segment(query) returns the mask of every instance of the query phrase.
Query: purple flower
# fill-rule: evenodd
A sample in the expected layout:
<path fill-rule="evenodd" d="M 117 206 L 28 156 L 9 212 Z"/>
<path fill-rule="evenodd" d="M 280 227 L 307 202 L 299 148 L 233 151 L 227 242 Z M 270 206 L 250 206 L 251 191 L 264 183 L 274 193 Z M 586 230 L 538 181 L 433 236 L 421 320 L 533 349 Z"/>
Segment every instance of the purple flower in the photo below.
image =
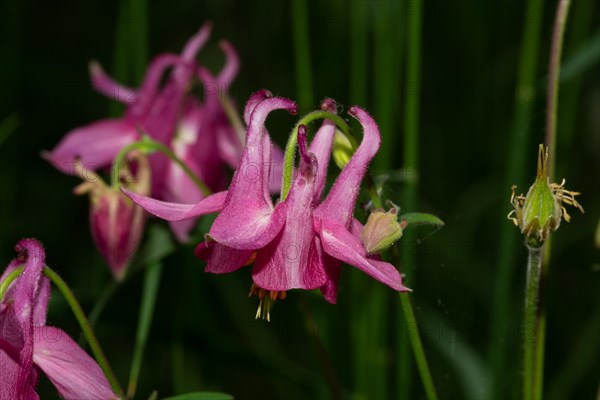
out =
<path fill-rule="evenodd" d="M 244 145 L 235 137 L 223 134 L 233 129 L 223 112 L 217 96 L 227 90 L 239 69 L 239 59 L 235 50 L 228 42 L 222 42 L 221 46 L 226 56 L 226 63 L 219 75 L 210 82 L 205 82 L 206 102 L 201 103 L 187 93 L 200 71 L 194 60 L 209 37 L 212 25 L 206 23 L 186 44 L 181 54 L 163 54 L 156 57 L 150 64 L 139 90 L 128 88 L 112 80 L 95 61 L 90 64 L 90 73 L 93 87 L 103 94 L 125 104 L 127 108 L 122 118 L 101 120 L 69 132 L 53 150 L 42 155 L 63 173 L 72 174 L 74 163 L 79 162 L 88 170 L 97 170 L 111 165 L 115 157 L 123 147 L 140 139 L 143 133 L 171 148 L 212 190 L 221 190 L 225 185 L 224 163 L 237 162 Z M 150 155 L 150 163 L 152 171 L 152 195 L 166 201 L 183 203 L 199 201 L 205 196 L 179 166 L 160 153 Z M 183 221 L 170 224 L 179 241 L 185 241 L 195 221 Z M 162 86 L 163 77 L 170 67 L 171 71 Z M 223 148 L 227 148 L 228 153 L 224 154 Z"/>
<path fill-rule="evenodd" d="M 359 107 L 351 107 L 350 114 L 359 120 L 365 130 L 362 143 L 341 173 L 325 199 L 321 200 L 335 129 L 332 121 L 325 121 L 308 150 L 305 127 L 301 125 L 298 135 L 300 154 L 300 164 L 296 171 L 288 197 L 274 206 L 268 194 L 268 169 L 271 160 L 269 137 L 264 126 L 268 114 L 274 110 L 283 108 L 295 114 L 297 104 L 287 99 L 269 97 L 268 92 L 254 94 L 246 108 L 250 113 L 246 143 L 240 164 L 235 173 L 219 214 L 207 235 L 207 240 L 198 246 L 196 254 L 207 262 L 206 272 L 225 273 L 234 271 L 249 263 L 253 264 L 252 276 L 254 283 L 252 291 L 265 301 L 264 309 L 259 308 L 257 316 L 269 317 L 270 301 L 285 297 L 285 290 L 320 288 L 328 302 L 335 303 L 337 298 L 337 283 L 342 262 L 351 265 L 398 291 L 406 291 L 399 273 L 394 266 L 368 254 L 361 242 L 361 224 L 353 218 L 353 211 L 361 183 L 369 163 L 376 153 L 380 144 L 379 130 L 371 116 Z M 195 205 L 180 205 L 164 203 L 126 192 L 137 203 L 153 214 L 171 220 L 188 218 L 207 211 L 207 203 L 201 202 Z M 326 100 L 322 106 L 330 111 L 334 108 L 333 100 Z"/>
<path fill-rule="evenodd" d="M 53 327 L 46 326 L 46 316 L 50 292 L 50 281 L 41 275 L 45 262 L 45 253 L 40 243 L 34 239 L 23 239 L 14 247 L 19 254 L 9 265 L 0 279 L 0 282 L 6 278 L 7 274 L 19 266 L 25 264 L 23 274 L 13 282 L 0 302 L 0 388 L 0 398 L 29 400 L 40 399 L 35 391 L 39 370 L 43 371 L 56 388 L 61 396 L 66 399 L 117 399 L 101 369 L 91 357 L 86 353 L 63 331 Z"/>

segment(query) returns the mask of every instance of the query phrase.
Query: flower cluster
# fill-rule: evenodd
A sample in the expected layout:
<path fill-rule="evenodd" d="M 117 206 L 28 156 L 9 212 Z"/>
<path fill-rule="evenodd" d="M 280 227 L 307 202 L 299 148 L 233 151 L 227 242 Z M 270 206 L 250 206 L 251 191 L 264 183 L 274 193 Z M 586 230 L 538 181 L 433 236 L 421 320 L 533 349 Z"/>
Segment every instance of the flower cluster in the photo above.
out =
<path fill-rule="evenodd" d="M 247 126 L 246 142 L 240 162 L 227 191 L 216 193 L 194 204 L 169 203 L 146 197 L 126 189 L 122 189 L 132 200 L 154 215 L 170 221 L 179 221 L 214 212 L 219 213 L 206 236 L 206 240 L 197 246 L 196 255 L 207 262 L 206 272 L 229 273 L 252 263 L 253 286 L 250 293 L 258 295 L 260 302 L 257 317 L 270 318 L 269 308 L 273 300 L 285 298 L 285 292 L 292 289 L 320 289 L 327 301 L 335 304 L 340 271 L 343 263 L 349 264 L 396 290 L 405 291 L 400 274 L 394 266 L 379 259 L 373 250 L 367 251 L 361 240 L 363 227 L 353 216 L 355 204 L 368 165 L 378 150 L 380 143 L 379 130 L 373 118 L 364 110 L 355 106 L 350 108 L 349 114 L 358 120 L 363 128 L 363 140 L 337 178 L 326 197 L 322 198 L 336 127 L 332 121 L 325 120 L 309 146 L 307 142 L 306 127 L 301 125 L 298 130 L 299 164 L 294 171 L 292 185 L 287 197 L 281 196 L 276 204 L 272 202 L 268 188 L 271 160 L 270 138 L 264 125 L 269 113 L 279 109 L 295 114 L 298 106 L 291 100 L 272 96 L 270 92 L 263 90 L 252 95 L 246 106 L 244 114 Z M 321 107 L 331 112 L 335 112 L 335 102 L 326 98 Z"/>
<path fill-rule="evenodd" d="M 11 272 L 24 264 L 22 275 L 11 283 L 0 303 L 0 383 L 0 398 L 30 400 L 39 399 L 35 390 L 40 370 L 44 372 L 63 398 L 75 400 L 88 399 L 117 399 L 104 374 L 96 362 L 75 343 L 64 331 L 46 325 L 46 317 L 50 294 L 50 283 L 47 277 L 42 276 L 42 270 L 45 264 L 45 253 L 40 243 L 33 239 L 23 239 L 15 246 L 18 256 L 11 262 L 0 279 L 1 284 Z"/>
<path fill-rule="evenodd" d="M 93 237 L 99 250 L 111 268 L 116 279 L 122 278 L 132 255 L 136 252 L 144 225 L 144 218 L 140 218 L 132 208 L 132 203 L 115 187 L 119 182 L 139 194 L 147 195 L 150 187 L 152 196 L 165 201 L 181 203 L 194 203 L 204 199 L 207 191 L 223 190 L 227 185 L 224 165 L 236 166 L 242 153 L 245 139 L 230 122 L 220 101 L 227 96 L 227 91 L 239 69 L 239 61 L 236 51 L 230 43 L 222 41 L 220 45 L 226 57 L 225 65 L 216 76 L 196 61 L 197 55 L 210 36 L 211 26 L 208 22 L 186 44 L 180 54 L 161 54 L 151 61 L 142 83 L 136 90 L 117 83 L 108 76 L 97 62 L 89 63 L 92 86 L 101 93 L 126 105 L 126 110 L 122 118 L 101 120 L 70 131 L 54 149 L 42 155 L 62 172 L 82 177 L 86 182 L 76 193 L 91 193 L 92 204 L 90 217 Z M 114 188 L 109 188 L 95 172 L 119 162 L 114 159 L 123 149 L 141 140 L 145 135 L 169 149 L 209 190 L 203 192 L 192 178 L 176 163 L 164 154 L 156 152 L 148 156 L 150 172 L 144 170 L 145 166 L 138 168 L 138 175 L 144 175 L 143 182 L 130 186 L 131 181 L 112 182 Z M 176 237 L 182 242 L 186 241 L 195 221 L 191 220 L 170 223 Z M 189 92 L 195 82 L 200 82 L 204 89 L 204 99 L 202 103 Z M 274 165 L 280 166 L 272 173 L 281 177 L 282 151 L 274 147 Z M 131 154 L 129 161 L 139 161 L 139 156 Z M 117 169 L 125 169 L 118 165 L 113 166 Z M 134 173 L 129 175 L 142 180 Z M 276 184 L 270 189 L 279 190 Z M 272 179 L 276 183 L 281 179 Z"/>

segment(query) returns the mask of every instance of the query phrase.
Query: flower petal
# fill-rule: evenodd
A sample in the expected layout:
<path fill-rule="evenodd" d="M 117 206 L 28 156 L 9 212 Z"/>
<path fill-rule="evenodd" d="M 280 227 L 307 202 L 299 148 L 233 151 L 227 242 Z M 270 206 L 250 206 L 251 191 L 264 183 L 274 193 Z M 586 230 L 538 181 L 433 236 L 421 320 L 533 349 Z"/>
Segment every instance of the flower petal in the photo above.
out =
<path fill-rule="evenodd" d="M 263 247 L 277 235 L 285 219 L 283 203 L 273 210 L 271 203 L 265 198 L 265 165 L 271 160 L 265 160 L 263 136 L 265 132 L 264 125 L 267 115 L 275 109 L 285 109 L 295 114 L 297 107 L 293 101 L 282 98 L 270 98 L 259 103 L 252 114 L 247 132 L 246 144 L 239 167 L 234 174 L 228 193 L 224 208 L 214 222 L 209 233 L 214 240 L 233 248 L 249 250 Z"/>
<path fill-rule="evenodd" d="M 92 85 L 98 92 L 114 100 L 127 104 L 132 104 L 138 102 L 138 95 L 136 90 L 121 84 L 115 81 L 110 77 L 106 73 L 97 61 L 91 61 L 88 66 Z"/>
<path fill-rule="evenodd" d="M 118 398 L 112 390 L 107 379 L 96 362 L 73 341 L 65 332 L 53 327 L 44 326 L 36 328 L 36 338 L 33 356 L 33 361 L 47 376 L 57 389 L 61 396 L 68 400 L 81 400 L 114 399 Z"/>
<path fill-rule="evenodd" d="M 263 89 L 252 94 L 246 104 L 244 110 L 244 116 L 243 114 L 244 121 L 247 126 L 250 124 L 250 119 L 253 112 L 257 105 L 264 100 L 273 97 L 272 93 L 269 90 Z"/>
<path fill-rule="evenodd" d="M 349 109 L 350 114 L 359 120 L 363 127 L 363 138 L 360 145 L 348 163 L 344 168 L 338 177 L 323 203 L 315 210 L 315 215 L 334 220 L 343 221 L 344 225 L 349 229 L 352 219 L 353 211 L 356 199 L 360 189 L 361 182 L 366 172 L 369 163 L 376 153 L 380 144 L 380 136 L 378 127 L 372 117 L 365 111 L 358 107 L 354 106 Z"/>
<path fill-rule="evenodd" d="M 315 224 L 322 242 L 324 251 L 333 257 L 341 261 L 357 268 L 373 278 L 385 284 L 398 291 L 409 291 L 402 284 L 401 276 L 394 266 L 385 262 L 367 258 L 366 253 L 359 239 L 347 230 L 345 226 L 332 220 L 326 219 L 320 220 L 316 219 Z"/>
<path fill-rule="evenodd" d="M 169 221 L 179 221 L 187 219 L 220 211 L 222 208 L 227 195 L 227 191 L 219 192 L 206 197 L 196 204 L 181 204 L 165 202 L 141 195 L 121 187 L 124 194 L 128 196 L 132 201 L 150 213 L 162 219 Z"/>
<path fill-rule="evenodd" d="M 208 239 L 207 241 L 201 243 L 196 247 L 195 252 L 196 257 L 207 262 L 205 272 L 220 274 L 232 272 L 247 264 L 251 258 L 253 251 L 251 250 L 239 250 L 228 247 Z"/>
<path fill-rule="evenodd" d="M 70 131 L 51 152 L 42 152 L 43 157 L 53 164 L 57 169 L 66 174 L 74 174 L 74 166 L 77 159 L 81 162 L 85 169 L 94 170 L 110 165 L 113 159 L 123 147 L 137 140 L 138 134 L 134 124 L 126 119 L 106 119 Z"/>

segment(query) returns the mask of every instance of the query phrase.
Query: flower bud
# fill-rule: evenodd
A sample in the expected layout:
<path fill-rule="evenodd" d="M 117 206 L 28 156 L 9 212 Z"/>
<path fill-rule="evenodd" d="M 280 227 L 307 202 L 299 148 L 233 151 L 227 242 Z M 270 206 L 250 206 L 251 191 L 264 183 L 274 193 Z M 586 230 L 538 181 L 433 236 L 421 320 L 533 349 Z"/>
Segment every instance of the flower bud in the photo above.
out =
<path fill-rule="evenodd" d="M 87 181 L 75 188 L 74 192 L 79 195 L 89 193 L 91 206 L 90 211 L 90 226 L 93 239 L 99 251 L 109 266 L 116 280 L 120 281 L 124 276 L 128 266 L 140 243 L 145 222 L 145 213 L 143 209 L 137 206 L 116 187 L 107 186 L 101 178 L 93 172 L 84 170 L 81 164 L 77 164 L 76 169 L 77 174 Z M 147 157 L 139 153 L 135 153 L 131 158 L 135 163 L 135 174 L 127 174 L 127 176 L 121 176 L 121 184 L 133 191 L 142 195 L 148 195 L 150 191 L 150 172 Z"/>
<path fill-rule="evenodd" d="M 332 154 L 334 161 L 338 167 L 338 168 L 342 169 L 346 166 L 354 153 L 354 149 L 349 139 L 340 130 L 336 129 L 333 142 L 333 147 Z"/>
<path fill-rule="evenodd" d="M 400 239 L 407 224 L 406 220 L 398 221 L 396 208 L 392 208 L 387 212 L 382 209 L 376 209 L 370 214 L 366 224 L 363 228 L 361 235 L 362 244 L 369 255 L 375 254 L 387 249 L 396 241 Z"/>
<path fill-rule="evenodd" d="M 551 233 L 558 229 L 563 216 L 568 223 L 571 218 L 561 203 L 568 204 L 578 208 L 583 212 L 583 208 L 574 198 L 581 193 L 567 191 L 564 187 L 564 179 L 561 184 L 549 183 L 547 167 L 548 157 L 548 149 L 540 145 L 538 155 L 538 164 L 536 180 L 529 190 L 526 196 L 521 195 L 515 196 L 516 185 L 512 187 L 512 192 L 511 202 L 514 208 L 509 217 L 525 236 L 525 244 L 531 248 L 540 248 Z"/>

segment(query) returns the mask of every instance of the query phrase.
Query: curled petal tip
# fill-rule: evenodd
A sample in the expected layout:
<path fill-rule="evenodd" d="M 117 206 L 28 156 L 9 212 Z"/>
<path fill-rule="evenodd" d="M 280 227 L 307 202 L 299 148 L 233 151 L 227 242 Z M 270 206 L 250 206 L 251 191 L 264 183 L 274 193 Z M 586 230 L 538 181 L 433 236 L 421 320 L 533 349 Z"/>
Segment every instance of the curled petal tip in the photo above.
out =
<path fill-rule="evenodd" d="M 320 109 L 324 111 L 328 111 L 334 113 L 336 113 L 336 101 L 331 98 L 326 98 L 321 102 Z"/>
<path fill-rule="evenodd" d="M 93 76 L 103 72 L 103 69 L 101 65 L 97 60 L 93 59 L 89 61 L 88 65 L 88 69 L 91 76 Z"/>
<path fill-rule="evenodd" d="M 302 158 L 305 162 L 309 163 L 310 161 L 310 155 L 308 150 L 307 141 L 307 129 L 305 125 L 300 125 L 298 128 L 298 139 L 299 151 Z"/>
<path fill-rule="evenodd" d="M 358 117 L 358 115 L 361 111 L 364 112 L 359 106 L 358 106 L 355 105 L 350 107 L 348 113 L 353 116 L 356 117 Z"/>

